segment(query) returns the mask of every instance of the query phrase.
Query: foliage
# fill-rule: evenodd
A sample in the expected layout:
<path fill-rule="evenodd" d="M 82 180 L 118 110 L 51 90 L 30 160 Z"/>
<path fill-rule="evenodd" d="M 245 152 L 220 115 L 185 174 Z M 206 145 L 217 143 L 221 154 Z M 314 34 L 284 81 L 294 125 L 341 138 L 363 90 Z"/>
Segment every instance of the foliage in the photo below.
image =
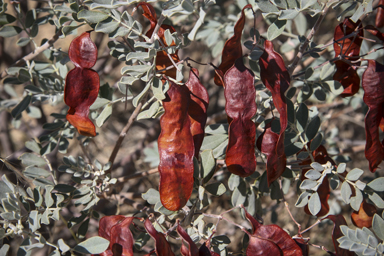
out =
<path fill-rule="evenodd" d="M 0 76 L 0 158 L 3 172 L 0 183 L 0 255 L 32 255 L 38 251 L 44 255 L 131 255 L 135 253 L 165 255 L 225 255 L 232 253 L 243 255 L 308 255 L 319 248 L 332 255 L 384 255 L 384 199 L 384 178 L 379 166 L 384 158 L 384 145 L 380 138 L 380 130 L 384 131 L 383 108 L 384 91 L 381 87 L 383 68 L 379 57 L 383 55 L 383 1 L 363 0 L 327 1 L 305 0 L 194 1 L 190 0 L 166 1 L 75 0 L 23 2 L 0 0 L 0 44 L 2 72 Z M 365 114 L 365 160 L 359 165 L 345 153 L 341 143 L 345 131 L 328 127 L 334 118 L 348 111 L 356 116 Z M 318 234 L 309 232 L 334 222 L 332 234 L 333 249 L 312 243 Z M 132 132 L 136 124 L 145 128 L 146 139 Z M 131 153 L 123 143 L 126 136 L 136 153 Z M 262 218 L 270 214 L 273 224 L 263 224 Z M 349 215 L 356 228 L 351 228 L 343 217 Z M 312 218 L 305 225 L 302 211 Z M 321 38 L 332 32 L 329 43 Z M 327 31 L 322 28 L 322 23 L 335 29 Z M 322 236 L 331 242 L 331 232 Z M 124 166 L 128 160 L 136 168 Z M 289 216 L 282 224 L 283 215 Z M 117 155 L 120 150 L 126 158 Z M 9 44 L 15 52 L 8 51 Z"/>

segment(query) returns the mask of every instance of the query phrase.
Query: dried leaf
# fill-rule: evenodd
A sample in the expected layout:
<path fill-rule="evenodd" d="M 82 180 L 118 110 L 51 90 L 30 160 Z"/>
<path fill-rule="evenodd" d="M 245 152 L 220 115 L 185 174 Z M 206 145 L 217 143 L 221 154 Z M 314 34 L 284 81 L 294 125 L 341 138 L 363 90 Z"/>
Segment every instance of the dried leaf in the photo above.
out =
<path fill-rule="evenodd" d="M 384 158 L 384 148 L 382 142 L 380 142 L 378 129 L 383 116 L 384 90 L 383 86 L 381 84 L 384 78 L 384 66 L 373 60 L 368 60 L 368 66 L 363 75 L 362 80 L 362 84 L 364 91 L 363 101 L 368 105 L 369 109 L 366 115 L 365 120 L 366 141 L 365 154 L 366 157 L 369 162 L 369 167 L 371 172 L 375 172 L 378 166 Z"/>
<path fill-rule="evenodd" d="M 96 131 L 94 125 L 88 116 L 90 106 L 94 103 L 97 98 L 100 86 L 100 81 L 98 73 L 90 68 L 95 64 L 97 56 L 97 48 L 90 38 L 90 32 L 84 32 L 84 33 L 72 41 L 69 48 L 69 56 L 71 60 L 75 65 L 75 68 L 67 74 L 64 91 L 64 101 L 69 107 L 67 119 L 78 131 L 81 135 L 88 136 L 96 136 Z"/>
<path fill-rule="evenodd" d="M 209 102 L 209 96 L 207 91 L 205 87 L 201 83 L 199 79 L 199 74 L 198 69 L 192 68 L 189 75 L 189 80 L 185 84 L 188 88 L 190 92 L 190 98 L 191 98 L 188 109 L 188 114 L 190 118 L 191 124 L 191 132 L 193 137 L 195 150 L 194 156 L 198 158 L 198 157 L 205 133 L 205 126 L 207 118 L 207 110 Z"/>
<path fill-rule="evenodd" d="M 148 233 L 155 241 L 155 251 L 157 255 L 158 256 L 174 256 L 174 254 L 171 250 L 171 248 L 168 242 L 163 234 L 156 231 L 149 219 L 145 219 L 144 226 Z"/>
<path fill-rule="evenodd" d="M 242 10 L 241 17 L 237 22 L 234 27 L 234 35 L 226 41 L 222 53 L 222 62 L 218 68 L 224 75 L 230 67 L 235 63 L 235 61 L 243 55 L 242 50 L 241 37 L 245 22 L 245 15 L 244 10 L 248 8 L 252 9 L 252 5 L 248 3 Z M 219 74 L 216 73 L 214 79 L 215 83 L 220 86 L 225 86 L 220 78 Z"/>
<path fill-rule="evenodd" d="M 231 68 L 225 73 L 224 78 L 225 89 L 224 93 L 226 100 L 225 110 L 226 110 L 228 116 L 233 119 L 230 123 L 229 128 L 229 140 L 225 160 L 229 171 L 239 176 L 246 177 L 255 172 L 256 168 L 256 158 L 254 150 L 256 135 L 256 129 L 255 125 L 251 119 L 256 113 L 256 109 L 257 107 L 255 102 L 256 92 L 254 86 L 254 76 L 252 72 L 244 66 L 242 58 L 239 58 Z"/>
<path fill-rule="evenodd" d="M 193 139 L 190 128 L 190 119 L 188 115 L 189 95 L 189 89 L 185 86 L 179 86 L 170 81 L 170 87 L 167 92 L 166 99 L 162 102 L 165 112 L 160 120 L 161 129 L 161 133 L 158 139 L 158 146 L 160 157 L 159 169 L 160 175 L 160 187 L 159 189 L 161 202 L 165 208 L 172 211 L 176 211 L 182 208 L 187 202 L 192 192 L 194 180 L 193 176 L 194 170 L 193 162 L 194 148 Z"/>

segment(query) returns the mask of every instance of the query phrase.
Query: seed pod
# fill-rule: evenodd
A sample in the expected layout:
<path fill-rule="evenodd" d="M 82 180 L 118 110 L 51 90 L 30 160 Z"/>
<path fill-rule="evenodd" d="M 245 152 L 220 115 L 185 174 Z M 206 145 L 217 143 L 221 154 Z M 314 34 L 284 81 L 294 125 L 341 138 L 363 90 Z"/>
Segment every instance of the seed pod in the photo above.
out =
<path fill-rule="evenodd" d="M 380 0 L 378 4 L 377 12 L 375 22 L 376 27 L 380 28 L 384 26 L 384 0 Z"/>
<path fill-rule="evenodd" d="M 190 128 L 191 124 L 188 114 L 189 97 L 189 89 L 185 86 L 179 86 L 170 81 L 170 87 L 167 93 L 166 99 L 163 101 L 164 113 L 160 120 L 161 132 L 158 141 L 158 146 L 160 157 L 159 169 L 160 175 L 160 187 L 159 189 L 161 202 L 165 208 L 172 211 L 176 211 L 182 208 L 187 202 L 192 192 L 194 180 L 193 176 L 194 170 L 193 162 L 194 148 L 194 143 Z"/>
<path fill-rule="evenodd" d="M 164 235 L 164 234 L 157 232 L 156 230 L 149 219 L 146 219 L 144 223 L 144 227 L 149 235 L 155 240 L 155 251 L 157 255 L 158 256 L 174 256 L 174 253 L 173 253 L 169 244 Z"/>
<path fill-rule="evenodd" d="M 190 72 L 189 79 L 185 85 L 189 88 L 191 100 L 188 109 L 188 114 L 190 118 L 191 124 L 191 131 L 193 138 L 194 142 L 195 152 L 194 157 L 198 158 L 199 153 L 204 137 L 205 132 L 204 131 L 207 118 L 207 111 L 209 100 L 209 96 L 207 91 L 205 87 L 201 83 L 199 79 L 199 74 L 198 69 L 192 68 Z"/>
<path fill-rule="evenodd" d="M 342 56 L 350 61 L 357 60 L 359 57 L 362 41 L 361 37 L 365 36 L 364 35 L 363 30 L 360 30 L 356 36 L 348 37 L 348 35 L 354 33 L 356 29 L 361 25 L 361 21 L 359 19 L 356 23 L 348 18 L 344 18 L 346 19 L 335 28 L 334 37 L 335 41 L 333 45 L 336 57 L 338 56 Z M 339 81 L 342 85 L 345 90 L 339 95 L 343 97 L 351 96 L 357 93 L 360 87 L 360 79 L 354 67 L 347 63 L 341 60 L 335 61 L 336 71 L 333 77 L 334 80 Z M 360 63 L 355 63 L 356 66 L 360 65 Z"/>
<path fill-rule="evenodd" d="M 236 23 L 234 27 L 234 34 L 231 38 L 227 40 L 224 46 L 222 53 L 222 62 L 218 68 L 224 75 L 228 69 L 235 63 L 235 61 L 243 55 L 242 50 L 241 37 L 245 22 L 245 15 L 244 11 L 248 8 L 252 9 L 252 5 L 248 3 L 242 10 L 240 19 Z M 215 83 L 220 86 L 224 86 L 219 74 L 216 73 L 214 79 Z"/>
<path fill-rule="evenodd" d="M 225 111 L 226 109 L 227 114 L 232 120 L 229 126 L 229 140 L 227 148 L 225 161 L 230 172 L 245 178 L 255 172 L 256 168 L 256 158 L 254 150 L 255 145 L 256 131 L 255 125 L 251 119 L 256 113 L 257 107 L 255 102 L 256 94 L 254 83 L 254 76 L 252 72 L 244 66 L 243 59 L 239 58 L 232 67 L 228 70 L 224 76 L 225 89 L 224 93 L 226 100 Z"/>
<path fill-rule="evenodd" d="M 384 110 L 383 106 L 384 102 L 384 89 L 381 82 L 384 80 L 384 65 L 381 64 L 373 60 L 368 60 L 368 66 L 362 77 L 362 86 L 364 90 L 364 95 L 363 99 L 369 108 L 365 118 L 366 143 L 365 150 L 365 155 L 369 163 L 369 168 L 371 172 L 375 172 L 378 166 L 384 158 L 384 149 L 383 142 L 380 141 L 379 134 L 379 127 L 383 128 L 381 125 L 384 115 Z"/>
<path fill-rule="evenodd" d="M 274 51 L 272 42 L 265 40 L 264 46 L 265 50 L 259 60 L 261 80 L 267 88 L 271 92 L 274 104 L 280 115 L 280 132 L 277 139 L 276 135 L 268 137 L 276 142 L 274 149 L 275 152 L 269 154 L 275 157 L 268 157 L 267 166 L 271 167 L 267 170 L 275 174 L 268 174 L 268 183 L 270 184 L 281 175 L 284 170 L 283 168 L 276 169 L 286 160 L 284 149 L 284 138 L 285 130 L 287 127 L 288 122 L 287 113 L 287 106 L 285 98 L 285 91 L 289 88 L 290 82 L 290 76 L 286 68 L 281 55 Z M 269 152 L 266 148 L 264 152 Z M 274 148 L 271 145 L 267 147 L 270 147 Z M 260 145 L 265 143 L 259 143 Z M 269 163 L 268 161 L 273 161 Z"/>
<path fill-rule="evenodd" d="M 151 37 L 155 28 L 157 24 L 157 16 L 155 10 L 152 5 L 145 2 L 142 2 L 137 5 L 142 7 L 144 12 L 143 16 L 147 18 L 151 23 L 150 28 L 146 33 L 146 37 Z M 166 51 L 158 51 L 156 58 L 156 70 L 161 70 L 173 65 L 173 64 L 169 58 Z M 173 46 L 177 46 L 173 40 L 171 45 L 167 44 L 165 39 L 164 32 L 168 29 L 171 34 L 177 31 L 175 29 L 172 25 L 162 24 L 159 29 L 157 34 L 162 43 L 166 46 Z M 172 69 L 164 71 L 161 73 L 176 79 L 176 68 L 172 68 Z M 170 54 L 171 58 L 176 63 L 180 61 L 176 51 L 174 54 Z"/>
<path fill-rule="evenodd" d="M 89 108 L 97 98 L 100 85 L 99 74 L 90 68 L 95 64 L 97 57 L 97 49 L 95 44 L 90 40 L 90 32 L 84 32 L 84 33 L 72 41 L 69 48 L 69 57 L 76 67 L 67 74 L 64 91 L 64 101 L 69 107 L 68 113 L 66 117 L 70 124 L 72 124 L 78 131 L 81 135 L 88 136 L 96 136 L 95 126 L 89 118 Z"/>

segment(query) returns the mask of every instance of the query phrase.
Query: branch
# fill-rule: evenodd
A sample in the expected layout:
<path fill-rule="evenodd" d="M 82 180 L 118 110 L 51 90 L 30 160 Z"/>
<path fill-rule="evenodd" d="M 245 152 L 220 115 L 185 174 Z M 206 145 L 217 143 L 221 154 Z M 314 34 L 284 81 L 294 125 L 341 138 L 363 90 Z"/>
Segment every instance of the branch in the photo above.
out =
<path fill-rule="evenodd" d="M 130 117 L 127 123 L 121 132 L 113 150 L 110 156 L 109 161 L 111 163 L 111 167 L 112 166 L 115 159 L 123 141 L 128 131 L 132 125 L 135 119 L 136 119 L 142 108 L 143 104 L 144 103 L 140 102 Z M 111 172 L 111 170 L 110 168 L 107 172 L 106 170 L 106 174 Z"/>
<path fill-rule="evenodd" d="M 12 66 L 17 67 L 21 67 L 25 65 L 27 61 L 29 61 L 33 59 L 40 54 L 40 53 L 49 48 L 57 41 L 62 34 L 62 32 L 61 27 L 56 33 L 54 36 L 41 46 L 35 49 L 34 51 L 23 57 L 14 63 Z M 0 75 L 0 80 L 4 78 L 8 75 L 7 70 L 8 72 L 8 68 L 2 71 Z M 63 27 L 65 25 L 64 23 Z"/>
<path fill-rule="evenodd" d="M 316 22 L 314 26 L 310 32 L 302 45 L 300 46 L 299 51 L 295 57 L 295 58 L 290 66 L 289 65 L 288 71 L 291 77 L 300 60 L 302 59 L 304 51 L 306 50 L 311 40 L 318 30 L 322 22 L 330 8 L 331 4 L 327 4 L 321 13 L 320 16 Z"/>

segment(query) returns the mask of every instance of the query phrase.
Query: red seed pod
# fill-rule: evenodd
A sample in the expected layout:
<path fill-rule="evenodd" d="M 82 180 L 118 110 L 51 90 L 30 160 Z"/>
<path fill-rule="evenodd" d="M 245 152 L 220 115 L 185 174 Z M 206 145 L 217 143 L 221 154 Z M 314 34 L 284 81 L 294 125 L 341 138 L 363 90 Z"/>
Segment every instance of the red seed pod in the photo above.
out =
<path fill-rule="evenodd" d="M 286 164 L 286 156 L 284 152 L 281 156 L 277 156 L 277 151 L 276 147 L 278 146 L 279 135 L 272 131 L 269 124 L 266 128 L 264 132 L 260 135 L 257 141 L 257 145 L 261 152 L 267 156 L 267 161 L 266 165 L 267 171 L 267 181 L 269 186 L 282 175 L 285 170 Z"/>
<path fill-rule="evenodd" d="M 270 152 L 270 156 L 273 155 L 276 157 L 268 157 L 270 163 L 266 162 L 269 167 L 269 172 L 274 173 L 267 176 L 272 178 L 267 182 L 270 184 L 277 178 L 277 174 L 282 174 L 281 167 L 278 171 L 277 169 L 286 159 L 284 148 L 284 134 L 288 124 L 287 111 L 287 106 L 285 98 L 285 93 L 290 84 L 290 75 L 286 68 L 281 55 L 274 51 L 272 42 L 265 40 L 264 47 L 264 52 L 259 60 L 261 80 L 267 88 L 267 89 L 271 91 L 273 102 L 280 115 L 280 132 L 278 138 L 274 135 L 268 139 L 273 139 L 276 143 L 274 148 L 276 152 Z M 266 149 L 265 153 L 270 151 Z M 268 146 L 272 148 L 272 145 Z M 261 145 L 260 141 L 259 145 Z"/>
<path fill-rule="evenodd" d="M 100 254 L 100 256 L 112 256 L 116 255 L 133 256 L 133 237 L 131 232 L 129 228 L 133 221 L 134 217 L 125 217 L 121 215 L 116 215 L 112 216 L 106 216 L 101 219 L 99 223 L 99 236 L 111 241 L 107 250 Z"/>
<path fill-rule="evenodd" d="M 291 238 L 289 234 L 277 225 L 263 225 L 260 223 L 251 215 L 244 209 L 246 217 L 251 224 L 253 232 L 249 239 L 249 243 L 246 252 L 247 256 L 267 255 L 298 256 L 303 256 L 302 251 L 295 241 Z"/>
<path fill-rule="evenodd" d="M 188 110 L 188 114 L 190 118 L 191 122 L 191 131 L 193 138 L 194 142 L 195 152 L 194 156 L 198 158 L 199 153 L 204 137 L 205 132 L 204 131 L 207 118 L 207 110 L 209 102 L 209 96 L 207 91 L 205 87 L 201 83 L 199 79 L 199 74 L 198 69 L 192 68 L 190 72 L 189 79 L 185 84 L 190 91 L 191 100 L 189 104 Z"/>
<path fill-rule="evenodd" d="M 90 69 L 95 63 L 97 58 L 97 49 L 95 44 L 90 40 L 90 32 L 84 32 L 84 33 L 72 41 L 69 48 L 69 56 L 71 60 L 75 65 L 75 68 L 68 73 L 66 77 L 66 81 L 64 91 L 64 101 L 69 107 L 67 119 L 78 131 L 81 135 L 88 136 L 96 136 L 95 126 L 89 118 L 89 108 L 97 98 L 100 85 L 99 75 L 94 70 Z"/>
<path fill-rule="evenodd" d="M 174 254 L 171 250 L 171 248 L 168 242 L 163 234 L 156 231 L 151 222 L 149 219 L 145 219 L 144 226 L 149 235 L 155 240 L 155 251 L 157 255 L 158 256 L 174 256 Z"/>
<path fill-rule="evenodd" d="M 384 79 L 384 65 L 381 64 L 373 60 L 368 60 L 368 66 L 362 77 L 362 86 L 364 90 L 364 95 L 363 100 L 368 105 L 369 109 L 366 115 L 365 120 L 366 141 L 365 154 L 366 157 L 369 162 L 369 168 L 371 172 L 375 172 L 378 166 L 384 158 L 384 149 L 383 142 L 380 141 L 379 134 L 379 128 L 383 118 L 384 118 L 384 88 L 381 83 Z"/>
<path fill-rule="evenodd" d="M 226 100 L 225 111 L 226 109 L 227 114 L 232 120 L 229 126 L 229 140 L 227 148 L 225 161 L 230 172 L 243 177 L 249 176 L 255 172 L 256 168 L 256 158 L 254 149 L 256 137 L 256 129 L 255 125 L 251 119 L 256 113 L 257 107 L 255 102 L 256 94 L 254 83 L 254 76 L 252 72 L 244 66 L 242 58 L 239 58 L 231 68 L 225 73 L 224 78 L 225 89 L 224 93 Z"/>
<path fill-rule="evenodd" d="M 384 0 L 379 0 L 377 11 L 375 22 L 376 27 L 380 28 L 384 26 Z"/>
<path fill-rule="evenodd" d="M 151 37 L 155 28 L 157 24 L 157 16 L 155 10 L 153 6 L 145 2 L 142 2 L 137 5 L 142 7 L 144 12 L 143 15 L 145 17 L 149 20 L 151 24 L 149 29 L 146 34 L 147 37 Z M 161 70 L 173 65 L 173 64 L 169 58 L 166 51 L 158 51 L 156 58 L 156 70 Z M 157 34 L 162 43 L 166 46 L 174 46 L 176 45 L 174 41 L 169 45 L 167 44 L 165 39 L 164 32 L 168 29 L 172 33 L 177 32 L 172 25 L 162 24 L 159 29 Z M 172 67 L 172 69 L 164 71 L 161 73 L 176 79 L 176 69 Z M 176 63 L 180 61 L 176 51 L 174 54 L 170 54 L 172 60 Z"/>
<path fill-rule="evenodd" d="M 242 10 L 240 19 L 237 22 L 234 27 L 234 35 L 226 41 L 222 53 L 222 62 L 218 68 L 224 75 L 228 69 L 235 63 L 235 61 L 243 55 L 242 50 L 241 37 L 245 22 L 245 15 L 244 11 L 248 8 L 252 9 L 252 5 L 248 3 Z M 222 80 L 216 72 L 214 79 L 215 83 L 220 86 L 224 86 Z"/>
<path fill-rule="evenodd" d="M 347 37 L 351 34 L 355 32 L 357 28 L 361 25 L 361 21 L 359 20 L 355 23 L 348 18 L 344 18 L 346 19 L 335 28 L 334 37 L 335 41 L 333 45 L 334 46 L 335 56 L 342 56 L 347 59 L 351 61 L 357 60 L 359 57 L 362 41 L 361 37 L 365 36 L 363 30 L 360 30 L 356 36 Z M 347 63 L 341 60 L 335 61 L 336 68 L 336 72 L 333 77 L 334 80 L 338 81 L 343 85 L 344 90 L 339 96 L 346 97 L 351 96 L 357 93 L 360 87 L 360 79 L 354 67 Z M 354 64 L 359 66 L 359 63 Z"/>
<path fill-rule="evenodd" d="M 352 222 L 356 227 L 363 228 L 363 227 L 370 228 L 372 225 L 372 221 L 374 216 L 377 212 L 377 210 L 375 206 L 366 202 L 367 201 L 363 200 L 360 206 L 359 211 L 355 211 L 351 214 L 351 218 Z"/>
<path fill-rule="evenodd" d="M 160 185 L 159 189 L 161 202 L 165 208 L 172 211 L 176 211 L 182 208 L 187 202 L 192 192 L 194 180 L 193 176 L 194 170 L 193 162 L 194 150 L 194 143 L 190 128 L 191 124 L 188 114 L 188 108 L 190 96 L 187 86 L 179 86 L 170 81 L 170 87 L 167 93 L 167 98 L 163 101 L 164 113 L 160 120 L 161 132 L 158 141 L 158 146 L 160 157 L 159 169 L 160 175 Z"/>

